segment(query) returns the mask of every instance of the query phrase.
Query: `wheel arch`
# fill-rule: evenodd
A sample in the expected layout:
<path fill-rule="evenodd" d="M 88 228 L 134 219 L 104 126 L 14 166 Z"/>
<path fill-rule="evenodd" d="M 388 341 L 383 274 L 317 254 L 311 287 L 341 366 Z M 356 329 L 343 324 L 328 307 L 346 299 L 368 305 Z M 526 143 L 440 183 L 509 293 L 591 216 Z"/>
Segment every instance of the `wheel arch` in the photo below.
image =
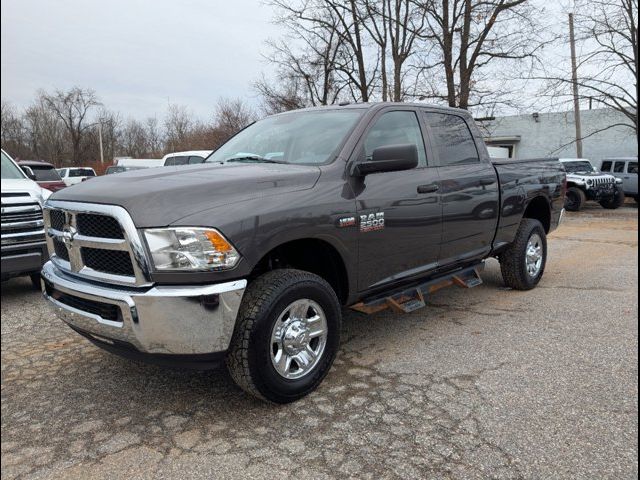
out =
<path fill-rule="evenodd" d="M 253 267 L 249 276 L 250 281 L 266 272 L 280 268 L 293 268 L 310 272 L 319 276 L 329 283 L 334 290 L 338 298 L 343 305 L 347 303 L 350 292 L 350 286 L 347 265 L 343 256 L 335 246 L 325 239 L 310 237 L 285 241 L 272 248 L 261 257 Z"/>
<path fill-rule="evenodd" d="M 524 211 L 523 218 L 528 218 L 540 221 L 543 226 L 545 233 L 549 233 L 551 226 L 551 205 L 548 199 L 542 195 L 538 195 L 529 201 Z"/>

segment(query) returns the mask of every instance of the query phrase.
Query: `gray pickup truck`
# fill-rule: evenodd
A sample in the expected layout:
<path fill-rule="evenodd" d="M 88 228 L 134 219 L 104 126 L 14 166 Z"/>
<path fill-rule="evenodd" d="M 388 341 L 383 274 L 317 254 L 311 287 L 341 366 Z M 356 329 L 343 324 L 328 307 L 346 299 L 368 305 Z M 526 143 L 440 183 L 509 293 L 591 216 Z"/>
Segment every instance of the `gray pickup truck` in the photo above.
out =
<path fill-rule="evenodd" d="M 565 171 L 557 159 L 491 162 L 477 127 L 466 111 L 415 104 L 380 103 L 306 109 L 274 115 L 248 126 L 209 156 L 205 164 L 137 171 L 99 178 L 56 192 L 45 205 L 45 216 L 51 260 L 42 268 L 43 293 L 65 323 L 100 347 L 131 358 L 204 369 L 225 361 L 235 381 L 249 393 L 276 403 L 291 402 L 313 391 L 329 371 L 338 349 L 342 306 L 369 313 L 389 304 L 404 312 L 424 305 L 424 296 L 444 283 L 472 286 L 480 282 L 476 274 L 487 257 L 498 257 L 506 286 L 523 291 L 535 287 L 543 274 L 547 254 L 546 235 L 560 223 L 566 187 Z"/>

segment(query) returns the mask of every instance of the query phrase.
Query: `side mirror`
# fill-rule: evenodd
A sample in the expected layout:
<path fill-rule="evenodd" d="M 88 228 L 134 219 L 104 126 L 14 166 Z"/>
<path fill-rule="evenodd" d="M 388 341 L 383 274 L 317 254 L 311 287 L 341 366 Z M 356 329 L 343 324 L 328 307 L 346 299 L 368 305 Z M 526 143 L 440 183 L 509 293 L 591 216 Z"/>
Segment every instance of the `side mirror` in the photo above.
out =
<path fill-rule="evenodd" d="M 33 171 L 30 167 L 26 166 L 20 166 L 20 167 L 25 174 L 26 174 L 28 178 L 35 181 L 36 179 L 36 177 Z"/>
<path fill-rule="evenodd" d="M 355 175 L 362 176 L 373 173 L 384 172 L 407 170 L 415 168 L 418 164 L 418 157 L 417 146 L 414 144 L 401 144 L 397 145 L 391 145 L 379 147 L 373 151 L 371 159 L 366 161 L 357 163 L 354 168 Z"/>

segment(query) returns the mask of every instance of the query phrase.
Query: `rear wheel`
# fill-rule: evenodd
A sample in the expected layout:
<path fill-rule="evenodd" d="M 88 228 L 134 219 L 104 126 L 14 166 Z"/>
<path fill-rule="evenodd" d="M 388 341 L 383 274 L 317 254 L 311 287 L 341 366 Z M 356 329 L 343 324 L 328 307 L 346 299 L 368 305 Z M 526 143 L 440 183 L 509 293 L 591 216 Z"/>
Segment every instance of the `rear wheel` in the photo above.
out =
<path fill-rule="evenodd" d="M 606 209 L 616 209 L 623 205 L 625 197 L 623 187 L 617 186 L 615 194 L 611 197 L 606 199 L 599 202 L 602 207 Z"/>
<path fill-rule="evenodd" d="M 520 225 L 514 241 L 499 257 L 501 271 L 505 284 L 509 287 L 516 290 L 528 290 L 534 288 L 539 282 L 544 272 L 547 255 L 546 235 L 542 224 L 537 220 L 524 218 Z"/>
<path fill-rule="evenodd" d="M 586 201 L 586 196 L 584 192 L 580 189 L 576 187 L 571 187 L 566 191 L 565 202 L 565 209 L 569 211 L 580 211 Z"/>
<path fill-rule="evenodd" d="M 278 269 L 264 274 L 252 282 L 246 290 L 227 358 L 227 366 L 235 382 L 248 393 L 275 403 L 288 403 L 296 400 L 315 390 L 327 374 L 334 360 L 339 344 L 339 332 L 341 321 L 341 308 L 335 293 L 328 283 L 320 277 L 311 273 L 292 269 Z"/>

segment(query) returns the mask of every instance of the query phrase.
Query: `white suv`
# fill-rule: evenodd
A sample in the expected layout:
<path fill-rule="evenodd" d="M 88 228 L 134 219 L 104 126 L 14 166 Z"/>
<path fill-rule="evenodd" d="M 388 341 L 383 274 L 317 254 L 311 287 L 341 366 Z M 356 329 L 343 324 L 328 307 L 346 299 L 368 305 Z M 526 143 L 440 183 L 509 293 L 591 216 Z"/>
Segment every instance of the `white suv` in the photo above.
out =
<path fill-rule="evenodd" d="M 96 174 L 93 168 L 87 167 L 70 167 L 66 168 L 61 168 L 57 170 L 64 183 L 68 186 L 74 185 L 79 183 L 83 181 L 96 176 Z"/>
<path fill-rule="evenodd" d="M 591 164 L 588 159 L 576 158 L 559 158 L 560 161 L 563 165 L 567 174 L 567 190 L 565 198 L 565 209 L 569 211 L 579 211 L 587 200 L 598 202 L 603 208 L 610 209 L 616 209 L 624 203 L 624 193 L 621 180 L 617 179 L 612 175 L 601 172 Z"/>

